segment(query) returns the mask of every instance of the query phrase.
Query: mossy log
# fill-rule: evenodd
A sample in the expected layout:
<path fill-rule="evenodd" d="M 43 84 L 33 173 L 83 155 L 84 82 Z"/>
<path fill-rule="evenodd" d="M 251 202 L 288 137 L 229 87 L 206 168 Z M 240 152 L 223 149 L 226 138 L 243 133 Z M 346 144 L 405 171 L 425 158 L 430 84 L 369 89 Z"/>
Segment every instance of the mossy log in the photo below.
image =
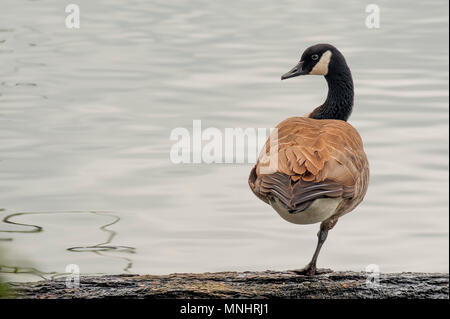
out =
<path fill-rule="evenodd" d="M 64 278 L 53 280 L 28 283 L 10 283 L 9 285 L 16 298 L 120 298 L 298 298 L 303 299 L 370 298 L 426 298 L 430 299 L 441 298 L 449 298 L 449 275 L 442 273 L 398 273 L 380 274 L 379 285 L 366 284 L 368 273 L 358 272 L 335 272 L 314 276 L 302 276 L 289 271 L 265 271 L 263 272 L 220 272 L 216 273 L 188 274 L 180 273 L 160 276 L 154 275 L 121 275 L 81 276 L 79 288 L 67 288 Z"/>

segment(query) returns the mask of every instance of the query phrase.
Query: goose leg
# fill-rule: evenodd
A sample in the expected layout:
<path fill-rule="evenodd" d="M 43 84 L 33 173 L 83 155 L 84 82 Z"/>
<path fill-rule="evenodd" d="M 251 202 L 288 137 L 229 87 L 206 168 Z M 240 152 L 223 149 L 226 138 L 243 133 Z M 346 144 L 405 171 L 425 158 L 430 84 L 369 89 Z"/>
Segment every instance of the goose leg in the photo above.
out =
<path fill-rule="evenodd" d="M 329 231 L 334 227 L 337 222 L 338 218 L 331 218 L 327 220 L 322 222 L 320 226 L 320 229 L 317 235 L 318 237 L 318 241 L 317 246 L 311 261 L 302 269 L 298 270 L 294 270 L 295 273 L 301 275 L 307 275 L 312 276 L 310 275 L 328 273 L 333 271 L 330 269 L 317 269 L 316 263 L 322 246 L 326 239 Z"/>

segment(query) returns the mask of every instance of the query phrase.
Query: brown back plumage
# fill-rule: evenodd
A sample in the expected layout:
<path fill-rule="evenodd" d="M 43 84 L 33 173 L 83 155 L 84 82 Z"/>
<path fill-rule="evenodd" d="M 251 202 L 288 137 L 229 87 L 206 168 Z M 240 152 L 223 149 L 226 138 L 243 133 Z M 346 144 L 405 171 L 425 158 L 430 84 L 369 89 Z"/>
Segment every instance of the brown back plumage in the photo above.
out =
<path fill-rule="evenodd" d="M 362 140 L 357 131 L 347 122 L 339 120 L 318 120 L 302 117 L 293 117 L 283 121 L 276 127 L 278 136 L 277 150 L 271 148 L 276 147 L 268 141 L 260 155 L 257 163 L 249 178 L 250 187 L 257 196 L 268 203 L 270 195 L 276 197 L 292 212 L 298 212 L 307 208 L 315 199 L 325 197 L 340 197 L 344 199 L 337 209 L 337 213 L 341 215 L 352 210 L 363 198 L 367 190 L 369 173 L 367 157 L 364 152 Z M 273 169 L 269 165 L 269 159 L 278 164 Z"/>

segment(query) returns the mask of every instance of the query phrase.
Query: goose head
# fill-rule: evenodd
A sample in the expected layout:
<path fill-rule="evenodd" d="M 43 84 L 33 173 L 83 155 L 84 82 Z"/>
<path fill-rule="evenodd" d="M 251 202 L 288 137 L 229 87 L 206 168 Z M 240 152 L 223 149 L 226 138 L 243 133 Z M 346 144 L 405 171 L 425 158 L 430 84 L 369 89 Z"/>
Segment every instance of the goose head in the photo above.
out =
<path fill-rule="evenodd" d="M 316 44 L 306 49 L 302 55 L 299 63 L 287 73 L 283 74 L 281 78 L 282 80 L 302 75 L 321 75 L 326 77 L 334 74 L 338 74 L 341 69 L 348 69 L 347 65 L 343 56 L 337 48 L 329 44 Z"/>

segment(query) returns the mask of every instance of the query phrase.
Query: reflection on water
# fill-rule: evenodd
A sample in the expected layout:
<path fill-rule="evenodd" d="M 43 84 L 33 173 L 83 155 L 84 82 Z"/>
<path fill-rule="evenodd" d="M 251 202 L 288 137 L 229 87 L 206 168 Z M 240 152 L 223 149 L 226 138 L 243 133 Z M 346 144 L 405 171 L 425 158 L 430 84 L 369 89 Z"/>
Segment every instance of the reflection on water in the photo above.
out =
<path fill-rule="evenodd" d="M 31 267 L 10 266 L 6 265 L 1 265 L 0 263 L 0 273 L 4 274 L 8 274 L 21 275 L 27 274 L 39 277 L 41 279 L 48 280 L 46 279 L 51 279 L 55 278 L 58 274 L 55 272 L 43 272 L 38 270 L 38 269 Z"/>
<path fill-rule="evenodd" d="M 86 246 L 71 247 L 67 248 L 67 251 L 79 253 L 93 253 L 100 256 L 108 256 L 120 260 L 125 261 L 126 265 L 123 269 L 124 272 L 128 272 L 132 267 L 133 263 L 131 259 L 125 256 L 122 256 L 122 253 L 135 253 L 135 248 L 127 246 L 122 246 L 112 245 L 113 240 L 117 234 L 116 232 L 107 228 L 119 222 L 120 218 L 110 213 L 102 212 L 22 212 L 10 214 L 3 218 L 2 222 L 10 225 L 19 226 L 18 229 L 8 230 L 4 230 L 0 229 L 0 233 L 36 233 L 45 231 L 44 227 L 37 225 L 28 224 L 12 221 L 20 216 L 51 214 L 95 214 L 97 215 L 111 217 L 112 221 L 99 227 L 100 230 L 108 234 L 107 238 L 105 241 L 98 244 Z M 29 274 L 37 276 L 43 279 L 52 279 L 57 277 L 66 275 L 66 273 L 50 272 L 45 272 L 33 267 L 25 267 L 10 265 L 0 264 L 0 273 L 7 274 Z M 0 240 L 8 241 L 12 241 L 14 238 L 0 238 Z M 25 227 L 25 231 L 21 229 Z M 112 252 L 113 254 L 108 254 Z"/>
<path fill-rule="evenodd" d="M 16 213 L 7 216 L 1 220 L 5 223 L 15 225 L 30 227 L 32 229 L 28 230 L 0 230 L 0 232 L 7 233 L 29 233 L 40 232 L 42 231 L 42 227 L 35 225 L 29 225 L 21 223 L 19 223 L 11 221 L 12 217 L 24 215 L 33 214 L 34 213 Z M 5 238 L 5 240 L 12 240 L 12 238 Z"/>
<path fill-rule="evenodd" d="M 449 232 L 448 223 L 448 0 L 399 1 L 379 0 L 381 28 L 367 29 L 364 1 L 263 0 L 196 1 L 76 0 L 81 10 L 81 29 L 64 28 L 65 4 L 58 0 L 35 1 L 3 0 L 0 15 L 0 208 L 1 246 L 5 252 L 0 264 L 30 273 L 35 268 L 46 278 L 64 272 L 67 264 L 79 264 L 81 272 L 90 274 L 131 272 L 156 274 L 232 270 L 290 269 L 302 267 L 313 253 L 318 225 L 304 226 L 289 224 L 253 195 L 246 182 L 252 165 L 174 165 L 169 159 L 171 129 L 178 127 L 192 128 L 193 120 L 201 120 L 205 128 L 269 128 L 288 117 L 308 113 L 326 98 L 326 83 L 322 77 L 303 77 L 281 82 L 280 78 L 299 58 L 301 50 L 316 42 L 331 42 L 342 50 L 351 68 L 355 84 L 355 108 L 350 120 L 363 137 L 371 168 L 371 183 L 364 203 L 340 220 L 329 236 L 318 264 L 338 270 L 362 270 L 369 264 L 379 264 L 381 271 L 448 271 Z M 38 276 L 8 273 L 8 280 L 35 280 Z M 56 212 L 21 214 L 16 212 Z"/>
<path fill-rule="evenodd" d="M 106 241 L 102 243 L 90 246 L 78 247 L 74 247 L 68 248 L 69 251 L 76 252 L 92 252 L 99 255 L 102 255 L 107 252 L 128 253 L 135 253 L 135 248 L 126 246 L 122 246 L 110 245 L 116 235 L 116 232 L 106 228 L 119 222 L 120 218 L 116 216 L 104 213 L 100 214 L 108 216 L 115 218 L 113 221 L 100 227 L 100 231 L 101 230 L 108 233 L 108 237 Z M 123 268 L 123 271 L 127 272 L 131 269 L 133 264 L 131 259 L 126 257 L 120 256 L 115 256 L 115 258 L 125 260 L 127 263 L 125 268 Z M 99 214 L 99 212 L 91 212 L 95 214 Z"/>

